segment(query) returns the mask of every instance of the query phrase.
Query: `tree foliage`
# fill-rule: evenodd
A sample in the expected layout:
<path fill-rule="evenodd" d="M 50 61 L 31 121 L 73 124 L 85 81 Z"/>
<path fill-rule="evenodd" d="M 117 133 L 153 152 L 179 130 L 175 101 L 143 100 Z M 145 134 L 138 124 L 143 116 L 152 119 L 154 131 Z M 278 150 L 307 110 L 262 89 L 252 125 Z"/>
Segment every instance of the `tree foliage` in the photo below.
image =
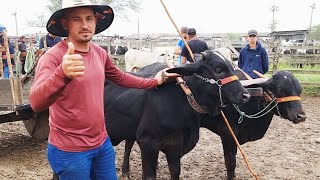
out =
<path fill-rule="evenodd" d="M 311 31 L 309 35 L 309 39 L 317 40 L 320 41 L 320 24 L 318 25 L 316 25 L 311 28 Z"/>

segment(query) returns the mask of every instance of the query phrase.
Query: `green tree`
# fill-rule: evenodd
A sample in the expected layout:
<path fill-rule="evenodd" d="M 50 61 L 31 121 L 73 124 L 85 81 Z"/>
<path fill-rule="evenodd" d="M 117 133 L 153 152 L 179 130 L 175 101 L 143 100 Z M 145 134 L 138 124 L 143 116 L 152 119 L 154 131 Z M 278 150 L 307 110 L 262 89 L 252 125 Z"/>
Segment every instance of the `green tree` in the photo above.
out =
<path fill-rule="evenodd" d="M 311 28 L 311 31 L 309 35 L 309 39 L 317 40 L 320 41 L 320 24 L 318 25 L 316 25 Z"/>

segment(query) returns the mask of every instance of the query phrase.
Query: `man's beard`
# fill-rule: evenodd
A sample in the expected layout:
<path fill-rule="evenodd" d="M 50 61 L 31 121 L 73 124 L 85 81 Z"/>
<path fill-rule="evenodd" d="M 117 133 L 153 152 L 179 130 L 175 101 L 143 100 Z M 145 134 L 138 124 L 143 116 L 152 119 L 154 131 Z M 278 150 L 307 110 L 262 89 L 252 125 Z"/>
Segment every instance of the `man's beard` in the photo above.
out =
<path fill-rule="evenodd" d="M 87 36 L 80 38 L 80 41 L 83 42 L 87 42 L 91 41 L 93 37 L 91 36 Z"/>

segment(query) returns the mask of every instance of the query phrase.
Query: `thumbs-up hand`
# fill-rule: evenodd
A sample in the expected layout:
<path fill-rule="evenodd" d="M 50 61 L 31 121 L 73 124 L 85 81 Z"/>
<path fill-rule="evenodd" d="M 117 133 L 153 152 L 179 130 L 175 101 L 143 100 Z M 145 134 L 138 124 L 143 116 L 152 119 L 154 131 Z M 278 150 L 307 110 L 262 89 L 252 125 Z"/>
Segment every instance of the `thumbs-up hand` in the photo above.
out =
<path fill-rule="evenodd" d="M 67 52 L 63 57 L 62 64 L 62 68 L 64 73 L 67 77 L 71 79 L 82 76 L 84 75 L 85 65 L 84 67 L 83 57 L 79 54 L 74 54 L 75 48 L 72 42 L 68 42 L 68 48 Z"/>

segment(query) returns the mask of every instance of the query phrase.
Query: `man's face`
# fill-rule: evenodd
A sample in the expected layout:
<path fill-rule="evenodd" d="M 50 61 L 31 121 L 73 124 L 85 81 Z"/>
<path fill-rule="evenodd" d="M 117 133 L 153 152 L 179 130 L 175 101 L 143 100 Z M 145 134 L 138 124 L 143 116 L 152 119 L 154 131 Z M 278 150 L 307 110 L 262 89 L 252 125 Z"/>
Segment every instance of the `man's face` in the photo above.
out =
<path fill-rule="evenodd" d="M 182 36 L 185 38 L 183 39 L 187 39 L 188 36 L 187 33 L 182 33 Z"/>
<path fill-rule="evenodd" d="M 30 39 L 30 40 L 32 43 L 36 43 L 36 40 L 35 36 L 31 36 Z"/>
<path fill-rule="evenodd" d="M 65 15 L 61 22 L 66 30 L 68 31 L 68 37 L 73 40 L 79 42 L 89 42 L 92 38 L 95 33 L 96 25 L 97 20 L 96 19 L 93 9 L 88 7 L 80 7 L 78 8 L 74 8 L 69 10 L 65 12 Z"/>
<path fill-rule="evenodd" d="M 20 41 L 25 43 L 26 41 L 26 37 L 24 37 L 20 39 Z"/>
<path fill-rule="evenodd" d="M 257 40 L 258 40 L 258 36 L 254 35 L 248 35 L 247 39 L 249 44 L 256 44 Z"/>

